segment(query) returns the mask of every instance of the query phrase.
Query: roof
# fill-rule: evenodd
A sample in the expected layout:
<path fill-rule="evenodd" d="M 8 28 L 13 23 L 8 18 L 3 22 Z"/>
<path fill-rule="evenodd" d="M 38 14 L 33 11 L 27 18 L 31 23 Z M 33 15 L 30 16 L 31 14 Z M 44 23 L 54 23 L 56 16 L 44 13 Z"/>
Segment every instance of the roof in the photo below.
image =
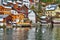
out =
<path fill-rule="evenodd" d="M 19 4 L 17 5 L 21 7 L 22 5 L 23 4 Z"/>
<path fill-rule="evenodd" d="M 12 3 L 12 1 L 8 1 L 6 2 Z"/>
<path fill-rule="evenodd" d="M 4 1 L 3 4 L 7 5 L 6 1 L 5 3 Z"/>
<path fill-rule="evenodd" d="M 22 3 L 22 1 L 19 1 L 17 0 L 17 3 Z"/>
<path fill-rule="evenodd" d="M 13 7 L 9 6 L 11 7 L 7 6 L 4 6 L 4 8 L 10 8 L 11 9 Z"/>
<path fill-rule="evenodd" d="M 58 7 L 57 6 L 56 4 L 50 4 L 52 5 L 47 5 L 45 10 L 54 10 Z"/>
<path fill-rule="evenodd" d="M 16 4 L 15 0 L 13 3 L 14 4 Z"/>
<path fill-rule="evenodd" d="M 28 13 L 31 13 L 33 11 L 35 13 L 33 10 L 28 10 Z"/>

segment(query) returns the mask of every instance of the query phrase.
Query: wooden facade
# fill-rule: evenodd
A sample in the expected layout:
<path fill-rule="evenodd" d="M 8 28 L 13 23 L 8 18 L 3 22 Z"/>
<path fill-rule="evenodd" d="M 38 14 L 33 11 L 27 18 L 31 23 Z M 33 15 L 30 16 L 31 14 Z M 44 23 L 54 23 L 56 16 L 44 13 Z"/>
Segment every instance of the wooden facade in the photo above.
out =
<path fill-rule="evenodd" d="M 10 10 L 12 9 L 5 8 L 2 6 L 0 6 L 0 14 L 4 14 L 2 15 L 7 14 L 11 14 Z"/>
<path fill-rule="evenodd" d="M 10 12 L 12 9 L 6 8 L 2 6 L 0 6 L 0 15 L 9 15 L 7 17 L 3 18 L 3 23 L 9 24 L 10 26 L 9 22 L 16 22 L 16 19 L 19 19 L 20 20 L 17 24 L 21 23 L 21 20 L 24 20 L 25 16 L 28 17 L 28 9 L 24 4 L 23 6 L 19 8 L 17 4 L 15 4 L 13 5 L 14 11 L 15 9 L 18 13 L 18 15 L 15 15 Z M 25 22 L 28 23 L 29 23 L 29 21 Z"/>
<path fill-rule="evenodd" d="M 23 5 L 20 10 L 20 12 L 26 15 L 27 18 L 28 16 L 28 9 L 26 5 Z"/>

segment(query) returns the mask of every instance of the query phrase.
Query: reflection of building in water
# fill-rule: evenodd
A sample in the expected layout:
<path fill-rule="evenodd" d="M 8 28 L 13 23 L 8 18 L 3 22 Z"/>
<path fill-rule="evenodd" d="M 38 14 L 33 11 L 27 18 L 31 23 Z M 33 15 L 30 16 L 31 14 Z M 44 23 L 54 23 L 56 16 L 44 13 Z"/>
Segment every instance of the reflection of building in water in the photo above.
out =
<path fill-rule="evenodd" d="M 6 40 L 12 40 L 12 31 L 14 30 L 10 29 L 7 28 L 6 31 Z"/>
<path fill-rule="evenodd" d="M 27 38 L 27 33 L 29 32 L 24 29 L 26 28 L 17 28 L 17 29 L 13 31 L 13 40 L 26 40 Z"/>

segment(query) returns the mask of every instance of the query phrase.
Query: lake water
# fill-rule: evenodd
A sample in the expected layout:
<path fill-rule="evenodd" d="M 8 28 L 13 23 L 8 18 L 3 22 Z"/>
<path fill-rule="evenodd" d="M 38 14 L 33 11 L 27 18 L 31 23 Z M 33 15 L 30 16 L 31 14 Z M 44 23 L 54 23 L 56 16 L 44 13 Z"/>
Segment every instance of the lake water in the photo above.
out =
<path fill-rule="evenodd" d="M 6 30 L 7 31 L 3 30 L 3 28 L 0 28 L 0 40 L 32 40 L 32 39 L 36 40 L 34 39 L 35 37 L 35 36 L 34 32 L 35 34 L 34 30 L 36 29 L 32 28 L 33 29 L 27 28 L 30 30 L 28 31 L 27 29 L 26 31 L 27 27 L 26 29 L 24 28 L 19 28 L 15 29 L 17 28 L 10 29 L 6 29 Z M 31 38 L 31 35 L 33 35 L 33 38 Z"/>

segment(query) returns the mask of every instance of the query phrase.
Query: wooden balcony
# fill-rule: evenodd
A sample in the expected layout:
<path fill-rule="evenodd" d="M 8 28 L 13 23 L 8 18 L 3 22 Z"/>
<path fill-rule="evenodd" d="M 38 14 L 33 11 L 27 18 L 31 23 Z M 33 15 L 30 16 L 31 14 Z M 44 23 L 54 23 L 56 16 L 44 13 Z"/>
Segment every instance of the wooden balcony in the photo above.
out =
<path fill-rule="evenodd" d="M 4 14 L 3 15 L 7 14 L 11 14 L 10 10 L 12 9 L 5 8 L 2 6 L 0 6 L 0 14 Z"/>

